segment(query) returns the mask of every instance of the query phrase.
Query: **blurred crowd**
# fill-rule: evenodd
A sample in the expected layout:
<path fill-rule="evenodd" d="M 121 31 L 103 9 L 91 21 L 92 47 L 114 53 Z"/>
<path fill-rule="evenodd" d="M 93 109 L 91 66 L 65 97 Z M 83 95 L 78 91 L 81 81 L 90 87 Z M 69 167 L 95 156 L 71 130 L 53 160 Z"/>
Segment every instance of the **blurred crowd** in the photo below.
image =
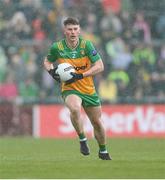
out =
<path fill-rule="evenodd" d="M 0 35 L 1 39 L 0 44 L 0 100 L 13 99 L 19 97 L 25 99 L 38 98 L 43 100 L 52 97 L 58 98 L 60 93 L 58 83 L 55 82 L 44 69 L 42 63 L 45 56 L 48 52 L 50 45 L 54 42 L 64 37 L 61 28 L 62 20 L 69 16 L 74 16 L 80 19 L 82 30 L 82 35 L 87 39 L 92 41 L 101 55 L 105 65 L 105 70 L 103 74 L 96 76 L 95 83 L 99 94 L 103 101 L 112 102 L 122 101 L 126 98 L 135 99 L 141 99 L 155 97 L 159 99 L 165 98 L 165 20 L 165 16 L 163 2 L 150 0 L 143 1 L 127 0 L 0 0 Z M 161 6 L 155 7 L 155 2 Z M 142 4 L 146 2 L 151 2 L 148 4 Z M 152 2 L 155 10 L 151 6 Z"/>

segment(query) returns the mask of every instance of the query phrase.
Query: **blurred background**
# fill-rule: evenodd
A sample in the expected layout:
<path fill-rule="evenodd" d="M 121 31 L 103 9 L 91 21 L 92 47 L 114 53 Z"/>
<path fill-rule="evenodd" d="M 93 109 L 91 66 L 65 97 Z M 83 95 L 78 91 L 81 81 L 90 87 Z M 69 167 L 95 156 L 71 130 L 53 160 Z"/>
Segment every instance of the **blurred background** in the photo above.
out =
<path fill-rule="evenodd" d="M 63 36 L 61 29 L 61 23 L 64 18 L 68 16 L 74 16 L 80 19 L 82 30 L 82 35 L 93 42 L 103 59 L 105 67 L 104 73 L 96 76 L 95 81 L 97 91 L 102 100 L 103 104 L 146 104 L 150 103 L 163 105 L 165 102 L 165 8 L 165 0 L 64 0 L 0 0 L 0 98 L 0 135 L 32 135 L 34 128 L 34 106 L 45 104 L 58 104 L 62 103 L 60 96 L 60 87 L 49 75 L 43 68 L 43 60 L 46 55 L 51 44 L 55 41 L 60 40 Z"/>

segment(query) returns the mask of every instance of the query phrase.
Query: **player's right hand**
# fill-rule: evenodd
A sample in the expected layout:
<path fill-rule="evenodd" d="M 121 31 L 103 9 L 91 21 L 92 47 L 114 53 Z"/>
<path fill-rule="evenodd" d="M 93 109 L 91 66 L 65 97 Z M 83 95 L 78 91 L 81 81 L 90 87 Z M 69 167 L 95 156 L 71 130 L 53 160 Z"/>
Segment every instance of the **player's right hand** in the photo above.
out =
<path fill-rule="evenodd" d="M 84 79 L 83 78 L 83 74 L 79 74 L 71 72 L 70 74 L 73 76 L 71 79 L 66 81 L 65 84 L 67 84 L 65 85 L 70 84 L 78 80 Z"/>
<path fill-rule="evenodd" d="M 58 82 L 60 83 L 61 81 L 60 82 L 60 78 L 59 74 L 56 73 L 57 67 L 54 68 L 49 70 L 48 72 L 53 78 L 54 79 Z"/>

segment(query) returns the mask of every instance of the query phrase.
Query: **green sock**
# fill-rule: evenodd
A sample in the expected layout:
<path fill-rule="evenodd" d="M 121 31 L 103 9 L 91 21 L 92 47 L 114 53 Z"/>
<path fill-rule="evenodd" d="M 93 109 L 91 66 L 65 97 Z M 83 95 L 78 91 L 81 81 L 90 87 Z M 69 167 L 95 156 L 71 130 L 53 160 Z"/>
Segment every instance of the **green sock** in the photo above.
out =
<path fill-rule="evenodd" d="M 107 153 L 106 145 L 99 145 L 99 151 L 102 153 Z"/>
<path fill-rule="evenodd" d="M 87 139 L 84 134 L 85 133 L 80 133 L 79 136 L 80 141 L 84 141 L 87 140 Z"/>

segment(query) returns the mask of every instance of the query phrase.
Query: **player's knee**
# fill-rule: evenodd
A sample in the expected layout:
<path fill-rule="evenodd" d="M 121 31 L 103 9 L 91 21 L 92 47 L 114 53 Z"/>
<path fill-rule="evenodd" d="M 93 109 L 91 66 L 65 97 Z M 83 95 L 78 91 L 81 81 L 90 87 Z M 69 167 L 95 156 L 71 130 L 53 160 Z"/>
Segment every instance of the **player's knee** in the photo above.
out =
<path fill-rule="evenodd" d="M 80 114 L 81 110 L 81 107 L 77 106 L 72 106 L 70 109 L 70 111 L 72 115 L 76 115 Z"/>

